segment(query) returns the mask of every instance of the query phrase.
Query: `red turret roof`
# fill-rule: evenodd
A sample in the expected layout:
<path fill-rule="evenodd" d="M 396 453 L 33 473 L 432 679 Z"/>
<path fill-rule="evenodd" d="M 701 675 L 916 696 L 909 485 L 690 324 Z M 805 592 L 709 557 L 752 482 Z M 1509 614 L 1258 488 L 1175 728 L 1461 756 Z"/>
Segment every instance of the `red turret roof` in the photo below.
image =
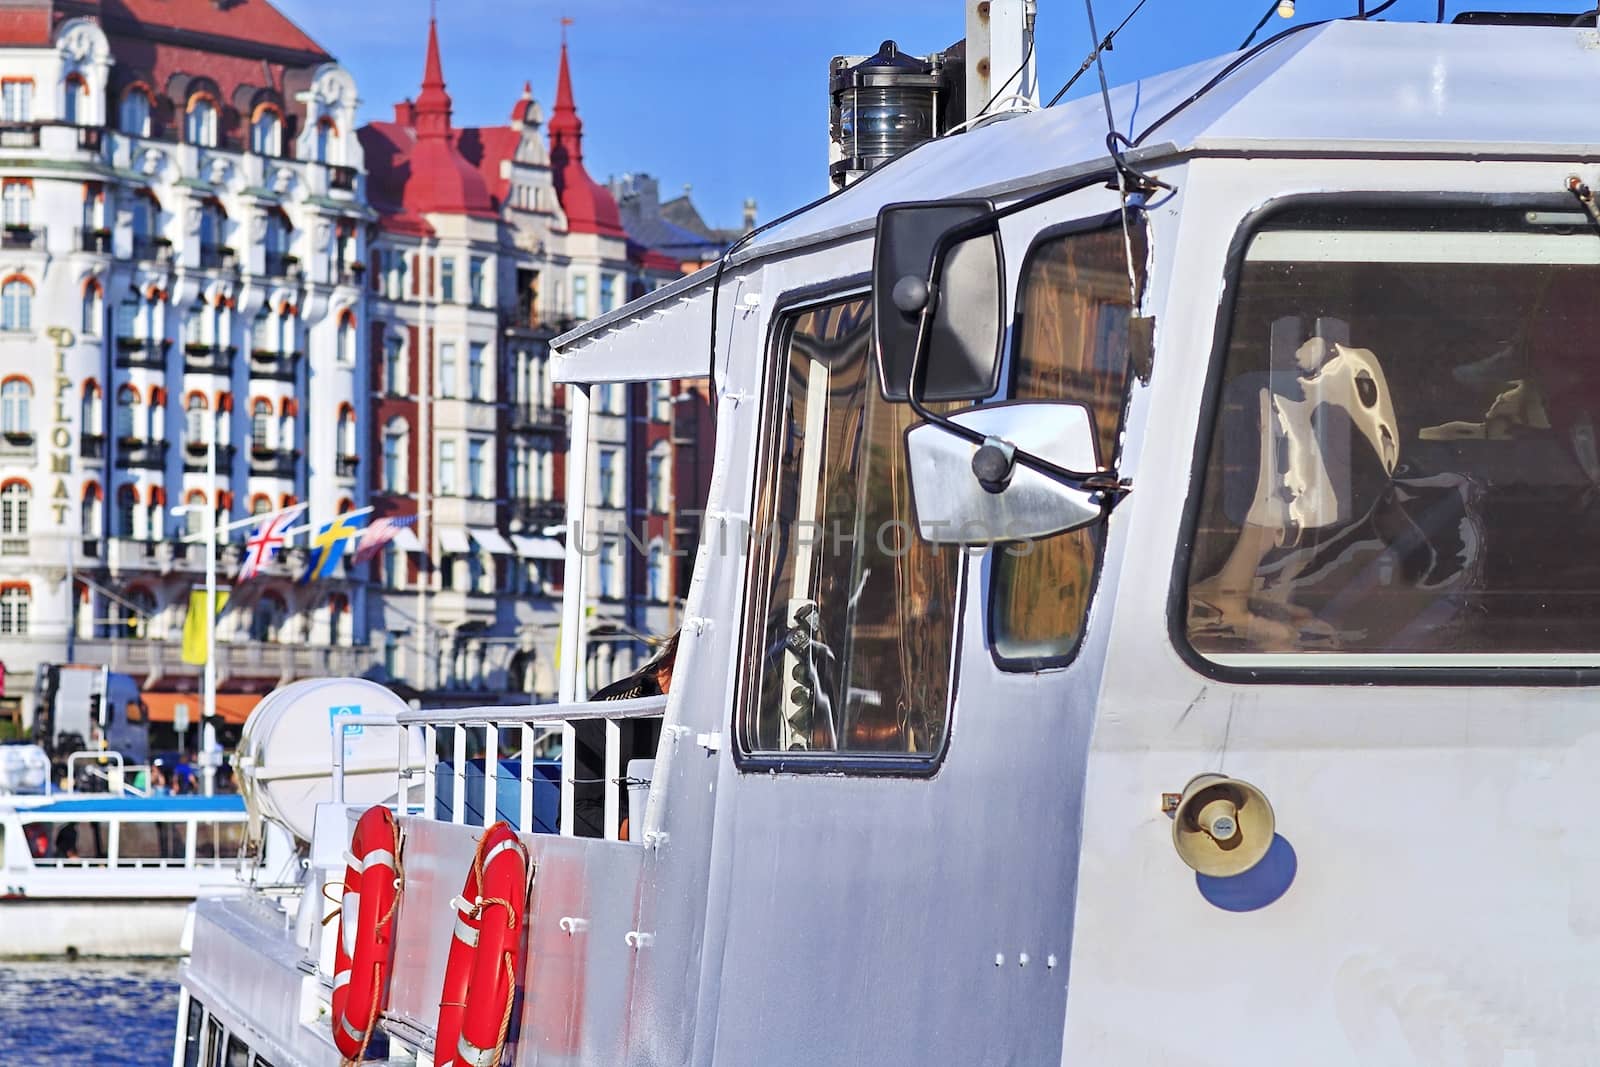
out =
<path fill-rule="evenodd" d="M 577 114 L 573 96 L 566 44 L 562 42 L 556 101 L 549 124 L 551 164 L 554 184 L 572 232 L 618 237 L 626 237 L 615 200 L 607 189 L 590 178 L 582 162 L 582 123 Z"/>

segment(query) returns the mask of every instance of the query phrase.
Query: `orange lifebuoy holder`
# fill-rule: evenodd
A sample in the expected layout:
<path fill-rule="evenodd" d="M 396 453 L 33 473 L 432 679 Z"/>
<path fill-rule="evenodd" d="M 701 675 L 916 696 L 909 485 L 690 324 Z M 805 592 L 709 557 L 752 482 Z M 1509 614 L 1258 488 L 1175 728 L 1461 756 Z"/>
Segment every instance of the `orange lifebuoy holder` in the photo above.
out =
<path fill-rule="evenodd" d="M 399 831 L 393 812 L 382 805 L 369 808 L 358 820 L 346 858 L 347 864 L 340 907 L 332 998 L 332 1026 L 335 1045 L 348 1062 L 362 1059 L 386 1001 L 392 960 L 394 921 L 402 884 L 399 862 Z"/>
<path fill-rule="evenodd" d="M 435 1067 L 496 1067 L 502 1057 L 516 994 L 516 977 L 522 954 L 525 912 L 531 863 L 525 848 L 507 822 L 496 822 L 481 837 L 460 896 L 450 902 L 456 918 L 442 989 L 434 1055 Z"/>

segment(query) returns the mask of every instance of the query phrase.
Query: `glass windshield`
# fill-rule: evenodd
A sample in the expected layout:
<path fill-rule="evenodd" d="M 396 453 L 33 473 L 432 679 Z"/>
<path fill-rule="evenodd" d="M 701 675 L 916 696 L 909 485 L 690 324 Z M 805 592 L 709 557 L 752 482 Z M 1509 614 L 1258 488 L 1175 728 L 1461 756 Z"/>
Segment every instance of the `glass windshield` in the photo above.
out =
<path fill-rule="evenodd" d="M 1309 655 L 1339 664 L 1430 665 L 1462 661 L 1535 665 L 1600 664 L 1600 361 L 1600 241 L 1581 213 L 1499 209 L 1362 211 L 1319 207 L 1278 214 L 1249 240 L 1242 264 L 1208 450 L 1187 588 L 1187 637 L 1199 652 L 1223 663 Z"/>

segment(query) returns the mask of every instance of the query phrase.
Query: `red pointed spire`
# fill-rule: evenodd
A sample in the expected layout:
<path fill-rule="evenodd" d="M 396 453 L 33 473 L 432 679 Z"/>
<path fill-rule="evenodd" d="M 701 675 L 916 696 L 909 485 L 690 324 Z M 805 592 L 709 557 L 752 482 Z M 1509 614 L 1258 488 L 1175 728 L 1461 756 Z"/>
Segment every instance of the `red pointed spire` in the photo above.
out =
<path fill-rule="evenodd" d="M 436 21 L 430 19 L 425 69 L 421 92 L 416 103 L 416 128 L 418 137 L 448 137 L 451 126 L 452 101 L 445 88 L 439 49 Z"/>
<path fill-rule="evenodd" d="M 564 40 L 561 47 L 556 100 L 548 127 L 552 144 L 552 152 L 564 147 L 570 160 L 581 162 L 582 156 L 581 149 L 582 123 L 577 113 L 572 88 L 567 46 Z"/>

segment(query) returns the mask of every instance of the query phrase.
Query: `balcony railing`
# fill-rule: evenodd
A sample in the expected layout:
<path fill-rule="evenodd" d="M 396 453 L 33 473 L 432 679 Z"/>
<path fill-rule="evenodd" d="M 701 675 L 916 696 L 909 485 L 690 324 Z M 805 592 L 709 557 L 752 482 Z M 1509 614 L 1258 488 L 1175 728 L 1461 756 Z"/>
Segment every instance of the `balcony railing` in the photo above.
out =
<path fill-rule="evenodd" d="M 172 247 L 170 240 L 164 237 L 141 235 L 135 235 L 133 242 L 133 256 L 135 260 L 165 263 L 171 261 Z"/>
<path fill-rule="evenodd" d="M 207 471 L 207 445 L 202 441 L 185 442 L 183 459 L 184 471 L 193 473 Z M 235 447 L 229 443 L 216 447 L 216 465 L 219 472 L 225 476 L 233 461 Z"/>
<path fill-rule="evenodd" d="M 299 455 L 297 451 L 284 449 L 252 447 L 250 454 L 250 473 L 257 476 L 268 477 L 293 478 L 296 473 Z"/>
<path fill-rule="evenodd" d="M 7 224 L 0 231 L 0 247 L 9 250 L 44 250 L 46 243 L 46 228 L 41 226 Z"/>
<path fill-rule="evenodd" d="M 355 168 L 344 166 L 329 166 L 329 180 L 330 188 L 337 190 L 350 191 L 354 190 L 356 184 L 357 174 Z"/>
<path fill-rule="evenodd" d="M 24 556 L 29 554 L 31 550 L 31 541 L 26 537 L 0 536 L 0 555 L 11 556 Z"/>
<path fill-rule="evenodd" d="M 236 254 L 233 248 L 225 246 L 203 244 L 200 249 L 200 266 L 205 269 L 221 269 L 230 268 L 236 264 Z"/>
<path fill-rule="evenodd" d="M 110 230 L 102 228 L 96 229 L 79 228 L 77 245 L 82 251 L 101 254 L 110 254 L 112 250 L 112 236 Z"/>
<path fill-rule="evenodd" d="M 237 353 L 237 346 L 223 346 L 204 343 L 187 343 L 185 347 L 185 370 L 192 373 L 231 374 L 234 358 Z"/>
<path fill-rule="evenodd" d="M 133 368 L 164 369 L 166 365 L 166 356 L 171 344 L 170 339 L 127 337 L 118 337 L 116 361 L 118 367 Z"/>
<path fill-rule="evenodd" d="M 159 470 L 164 468 L 169 444 L 168 441 L 130 437 L 119 439 L 117 466 L 124 469 L 142 469 Z"/>
<path fill-rule="evenodd" d="M 250 366 L 250 373 L 252 377 L 261 379 L 287 381 L 294 381 L 297 375 L 297 369 L 301 353 L 282 353 L 267 349 L 255 349 L 251 351 Z"/>
<path fill-rule="evenodd" d="M 264 275 L 269 277 L 293 279 L 299 279 L 301 270 L 298 257 L 288 254 L 267 252 L 264 257 Z"/>
<path fill-rule="evenodd" d="M 337 270 L 337 276 L 340 284 L 360 287 L 363 283 L 366 268 L 364 264 L 359 262 L 355 262 L 340 266 Z"/>
<path fill-rule="evenodd" d="M 567 509 L 565 503 L 551 500 L 534 502 L 518 501 L 512 505 L 512 516 L 520 521 L 526 529 L 540 530 L 546 527 L 564 525 L 567 517 Z"/>
<path fill-rule="evenodd" d="M 7 123 L 0 126 L 0 148 L 39 148 L 41 124 L 31 123 Z"/>
<path fill-rule="evenodd" d="M 513 403 L 510 422 L 513 430 L 526 432 L 565 433 L 568 426 L 568 413 L 563 409 L 541 404 Z"/>
<path fill-rule="evenodd" d="M 105 437 L 99 434 L 91 433 L 85 433 L 80 436 L 80 457 L 86 459 L 103 460 L 105 452 Z"/>
<path fill-rule="evenodd" d="M 78 130 L 78 144 L 80 148 L 97 152 L 102 146 L 104 139 L 104 131 L 101 127 L 81 126 Z"/>
<path fill-rule="evenodd" d="M 32 459 L 36 452 L 36 434 L 30 431 L 8 431 L 0 434 L 0 458 L 15 460 L 20 459 Z"/>
<path fill-rule="evenodd" d="M 336 458 L 336 474 L 340 477 L 355 477 L 360 461 L 359 455 L 343 455 Z"/>

